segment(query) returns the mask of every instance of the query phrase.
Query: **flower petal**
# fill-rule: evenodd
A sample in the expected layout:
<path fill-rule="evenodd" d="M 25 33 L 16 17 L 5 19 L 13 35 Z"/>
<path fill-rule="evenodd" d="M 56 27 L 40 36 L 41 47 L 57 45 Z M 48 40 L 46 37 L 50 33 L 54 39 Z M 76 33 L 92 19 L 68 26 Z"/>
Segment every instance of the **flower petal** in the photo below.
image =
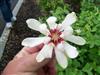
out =
<path fill-rule="evenodd" d="M 47 58 L 51 58 L 52 57 L 53 47 L 51 44 L 46 45 L 48 44 L 44 45 L 44 46 L 37 56 L 36 58 L 37 62 L 41 62 L 45 59 Z"/>
<path fill-rule="evenodd" d="M 45 35 L 49 35 L 50 32 L 49 31 L 46 25 L 47 24 L 42 24 L 38 27 L 41 29 L 37 31 L 39 31 L 43 34 Z"/>
<path fill-rule="evenodd" d="M 69 35 L 70 36 L 65 36 L 64 39 L 69 41 L 78 45 L 84 45 L 86 42 L 83 38 L 79 36 Z"/>
<path fill-rule="evenodd" d="M 47 28 L 46 24 L 41 24 L 38 20 L 34 19 L 29 19 L 25 22 L 29 25 L 27 26 L 32 29 L 40 32 L 41 33 L 45 35 L 49 34 L 49 30 Z"/>
<path fill-rule="evenodd" d="M 75 12 L 71 12 L 73 13 L 70 13 L 67 15 L 62 23 L 62 26 L 66 27 L 67 25 L 71 25 L 77 20 L 77 16 L 76 16 Z"/>
<path fill-rule="evenodd" d="M 28 47 L 33 47 L 38 45 L 42 43 L 47 43 L 51 40 L 50 39 L 49 37 L 41 37 L 37 38 L 36 37 L 32 38 L 27 38 L 22 41 L 22 45 Z"/>
<path fill-rule="evenodd" d="M 57 27 L 57 23 L 56 25 L 57 18 L 53 16 L 49 17 L 46 21 L 48 24 L 51 30 L 52 29 L 53 29 Z"/>
<path fill-rule="evenodd" d="M 58 50 L 64 52 L 64 46 L 62 41 L 61 43 L 60 43 L 56 46 L 56 50 Z"/>
<path fill-rule="evenodd" d="M 61 37 L 64 38 L 62 37 L 66 37 L 72 34 L 73 32 L 73 30 L 71 26 L 67 26 L 67 28 L 63 30 Z"/>
<path fill-rule="evenodd" d="M 79 53 L 75 47 L 73 46 L 72 46 L 66 42 L 64 42 L 64 49 L 66 53 L 69 58 L 76 58 L 77 57 Z"/>
<path fill-rule="evenodd" d="M 41 24 L 38 20 L 34 19 L 29 19 L 25 22 L 28 24 L 28 27 L 34 30 L 38 31 L 39 29 L 39 27 Z"/>
<path fill-rule="evenodd" d="M 56 59 L 58 63 L 61 67 L 65 69 L 68 65 L 67 57 L 66 57 L 64 53 L 58 50 L 55 50 Z"/>

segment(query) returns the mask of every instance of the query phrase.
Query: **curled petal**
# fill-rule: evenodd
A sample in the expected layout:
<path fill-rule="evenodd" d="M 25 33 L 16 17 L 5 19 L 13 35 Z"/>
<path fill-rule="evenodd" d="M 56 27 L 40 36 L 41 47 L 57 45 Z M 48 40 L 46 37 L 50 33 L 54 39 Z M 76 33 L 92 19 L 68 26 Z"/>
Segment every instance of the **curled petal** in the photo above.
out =
<path fill-rule="evenodd" d="M 51 30 L 52 29 L 53 29 L 57 27 L 57 23 L 56 25 L 57 18 L 53 16 L 49 17 L 46 21 L 48 24 Z"/>
<path fill-rule="evenodd" d="M 28 24 L 28 27 L 34 30 L 38 31 L 43 34 L 46 35 L 47 35 L 49 30 L 47 28 L 46 24 L 41 24 L 38 20 L 34 19 L 29 19 L 25 22 Z"/>
<path fill-rule="evenodd" d="M 75 47 L 73 46 L 72 46 L 66 42 L 64 42 L 64 49 L 66 53 L 69 58 L 76 58 L 77 57 L 79 53 Z"/>
<path fill-rule="evenodd" d="M 37 56 L 36 58 L 37 62 L 41 62 L 45 59 L 47 58 L 51 58 L 52 57 L 53 47 L 51 44 L 48 44 L 44 45 L 44 46 Z"/>
<path fill-rule="evenodd" d="M 56 59 L 58 63 L 61 67 L 65 69 L 68 65 L 67 57 L 66 57 L 64 53 L 58 50 L 55 50 Z"/>
<path fill-rule="evenodd" d="M 76 12 L 71 12 L 73 13 L 70 13 L 67 15 L 62 23 L 62 26 L 66 27 L 66 26 L 70 25 L 69 26 L 73 24 L 75 21 L 76 23 L 77 17 L 75 13 Z"/>
<path fill-rule="evenodd" d="M 33 37 L 35 38 L 27 38 L 22 41 L 22 45 L 28 47 L 33 47 L 38 45 L 42 43 L 47 43 L 51 40 L 50 39 L 49 37 L 41 37 L 37 38 Z"/>
<path fill-rule="evenodd" d="M 84 45 L 86 42 L 82 37 L 78 36 L 71 35 L 69 36 L 65 36 L 64 39 L 71 42 L 76 44 L 79 45 Z"/>

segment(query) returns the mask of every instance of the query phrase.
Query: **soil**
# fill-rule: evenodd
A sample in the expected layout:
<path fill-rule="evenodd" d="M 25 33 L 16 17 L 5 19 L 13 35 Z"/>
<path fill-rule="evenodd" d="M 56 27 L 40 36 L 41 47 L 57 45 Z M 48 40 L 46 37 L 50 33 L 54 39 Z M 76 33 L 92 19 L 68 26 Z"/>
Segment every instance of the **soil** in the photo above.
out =
<path fill-rule="evenodd" d="M 1 73 L 9 61 L 13 59 L 13 58 L 21 49 L 22 48 L 21 43 L 23 39 L 27 37 L 31 37 L 34 36 L 34 37 L 39 35 L 39 32 L 34 31 L 28 28 L 26 22 L 27 19 L 32 18 L 38 18 L 40 15 L 41 17 L 40 10 L 34 1 L 35 0 L 25 0 L 24 3 L 23 3 L 21 8 L 17 16 L 17 20 L 14 24 L 12 29 L 11 30 L 7 43 L 2 57 L 0 61 L 0 71 Z"/>

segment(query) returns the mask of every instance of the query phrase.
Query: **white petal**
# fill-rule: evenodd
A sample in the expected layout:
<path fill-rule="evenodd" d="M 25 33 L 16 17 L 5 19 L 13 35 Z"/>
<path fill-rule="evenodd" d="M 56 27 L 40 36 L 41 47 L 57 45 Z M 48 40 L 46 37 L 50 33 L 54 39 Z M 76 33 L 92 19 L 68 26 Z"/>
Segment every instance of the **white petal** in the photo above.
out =
<path fill-rule="evenodd" d="M 56 50 L 58 50 L 64 52 L 64 46 L 62 41 L 61 43 L 60 43 L 56 46 Z"/>
<path fill-rule="evenodd" d="M 36 37 L 32 38 L 27 38 L 22 41 L 22 45 L 28 47 L 33 47 L 38 45 L 42 43 L 46 43 L 50 41 L 50 38 L 48 37 L 41 37 L 37 38 Z"/>
<path fill-rule="evenodd" d="M 65 26 L 71 25 L 77 20 L 77 16 L 76 16 L 75 12 L 71 12 L 73 13 L 70 13 L 67 15 L 62 23 L 62 26 L 67 27 Z"/>
<path fill-rule="evenodd" d="M 45 24 L 41 24 L 38 20 L 34 19 L 29 19 L 25 22 L 28 24 L 28 27 L 34 30 L 38 31 L 43 34 L 46 35 L 50 34 L 49 33 L 48 31 L 50 30 L 47 29 L 47 25 Z"/>
<path fill-rule="evenodd" d="M 77 57 L 79 53 L 75 47 L 73 46 L 72 46 L 66 42 L 64 42 L 64 49 L 66 53 L 69 58 L 76 58 Z"/>
<path fill-rule="evenodd" d="M 57 30 L 58 29 L 62 31 L 63 29 L 62 28 L 62 24 L 60 22 L 57 26 Z"/>
<path fill-rule="evenodd" d="M 78 45 L 84 45 L 86 42 L 83 38 L 79 36 L 70 35 L 65 37 L 64 38 L 64 39 L 69 41 Z"/>
<path fill-rule="evenodd" d="M 39 27 L 41 24 L 38 20 L 34 19 L 29 19 L 25 22 L 28 24 L 28 27 L 34 30 L 38 31 L 39 29 Z"/>
<path fill-rule="evenodd" d="M 53 29 L 57 27 L 57 23 L 56 25 L 57 18 L 53 16 L 49 17 L 46 21 L 48 24 L 51 30 L 52 29 Z"/>
<path fill-rule="evenodd" d="M 53 46 L 50 44 L 46 45 L 44 45 L 44 46 L 37 56 L 36 58 L 37 62 L 41 62 L 45 59 L 48 58 L 52 58 Z"/>
<path fill-rule="evenodd" d="M 67 28 L 63 30 L 61 37 L 64 38 L 62 37 L 66 37 L 72 34 L 73 32 L 73 30 L 71 26 L 67 26 Z"/>
<path fill-rule="evenodd" d="M 61 67 L 65 69 L 68 65 L 67 58 L 64 54 L 65 53 L 60 52 L 62 51 L 56 50 L 55 51 L 56 59 L 58 63 Z"/>
<path fill-rule="evenodd" d="M 46 24 L 42 24 L 39 26 L 40 28 L 39 30 L 42 34 L 47 35 L 50 33 L 48 29 L 47 30 L 47 25 Z"/>

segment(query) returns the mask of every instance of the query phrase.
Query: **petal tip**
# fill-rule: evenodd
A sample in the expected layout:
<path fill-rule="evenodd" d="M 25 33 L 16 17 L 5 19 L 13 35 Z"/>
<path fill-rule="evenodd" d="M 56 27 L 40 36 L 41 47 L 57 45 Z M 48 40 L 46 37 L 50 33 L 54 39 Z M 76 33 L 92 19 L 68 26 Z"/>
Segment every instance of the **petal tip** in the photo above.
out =
<path fill-rule="evenodd" d="M 75 15 L 75 12 L 73 12 L 71 13 Z"/>
<path fill-rule="evenodd" d="M 71 57 L 70 55 L 70 58 L 74 59 L 78 57 L 79 53 L 78 51 L 76 54 L 75 52 L 75 55 Z"/>
<path fill-rule="evenodd" d="M 60 66 L 64 69 L 66 69 L 68 65 L 68 64 L 67 64 L 63 66 L 64 65 Z"/>
<path fill-rule="evenodd" d="M 22 46 L 26 46 L 25 41 L 27 39 L 24 39 L 21 43 Z"/>
<path fill-rule="evenodd" d="M 71 12 L 73 13 L 70 13 L 67 15 L 62 23 L 64 26 L 68 26 L 69 24 L 69 26 L 76 22 L 77 21 L 77 17 L 75 13 L 76 12 Z"/>
<path fill-rule="evenodd" d="M 77 13 L 73 12 L 68 15 L 72 16 L 76 21 L 77 17 L 76 14 Z"/>
<path fill-rule="evenodd" d="M 27 24 L 31 21 L 35 19 L 29 18 L 31 19 L 27 19 L 26 22 Z"/>
<path fill-rule="evenodd" d="M 47 23 L 52 22 L 56 22 L 57 20 L 57 18 L 53 16 L 49 17 L 46 21 Z"/>
<path fill-rule="evenodd" d="M 80 45 L 85 45 L 86 44 L 86 40 L 84 39 L 82 39 L 82 43 L 81 41 Z"/>

